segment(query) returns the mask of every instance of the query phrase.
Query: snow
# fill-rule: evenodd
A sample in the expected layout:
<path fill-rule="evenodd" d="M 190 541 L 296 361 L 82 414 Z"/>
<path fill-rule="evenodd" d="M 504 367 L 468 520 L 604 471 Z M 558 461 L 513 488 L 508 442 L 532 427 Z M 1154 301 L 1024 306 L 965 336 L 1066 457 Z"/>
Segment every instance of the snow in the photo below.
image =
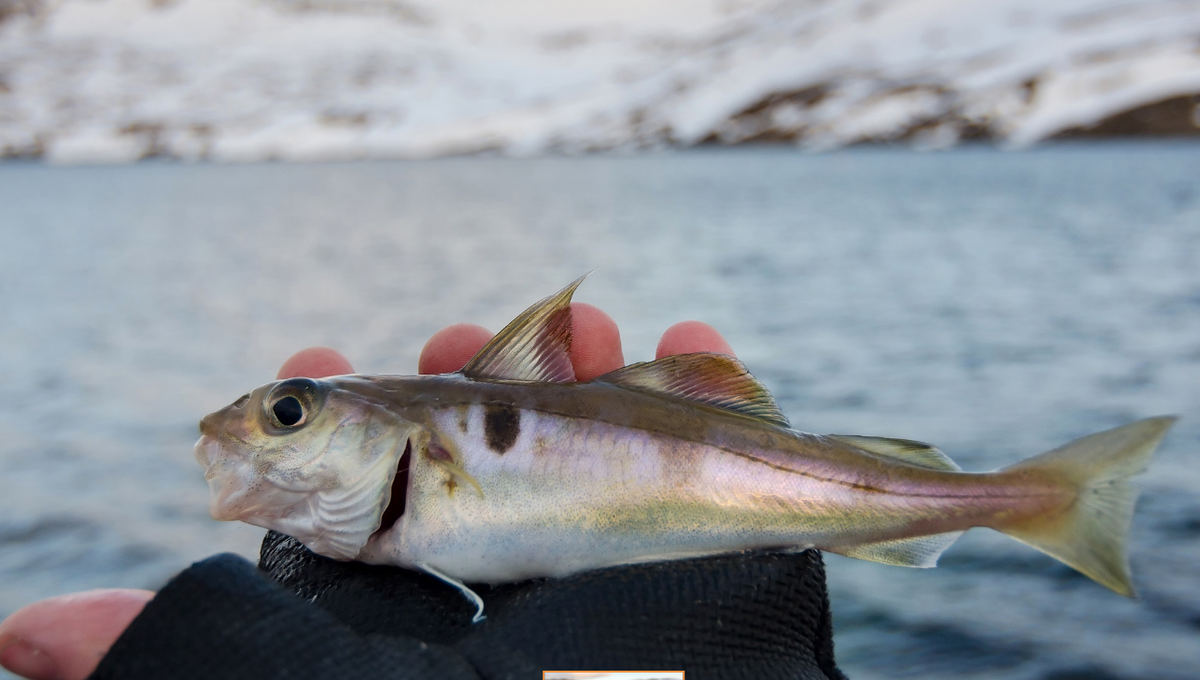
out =
<path fill-rule="evenodd" d="M 696 144 L 710 138 L 732 143 L 770 134 L 813 148 L 904 138 L 924 147 L 952 146 L 967 131 L 981 131 L 1004 144 L 1023 146 L 1141 105 L 1200 92 L 1200 1 L 1191 0 L 690 0 L 580 2 L 451 0 L 58 0 L 8 17 L 0 27 L 0 154 L 40 155 L 55 163 L 124 162 L 151 155 L 224 161 L 408 158 L 491 151 L 514 155 Z"/>

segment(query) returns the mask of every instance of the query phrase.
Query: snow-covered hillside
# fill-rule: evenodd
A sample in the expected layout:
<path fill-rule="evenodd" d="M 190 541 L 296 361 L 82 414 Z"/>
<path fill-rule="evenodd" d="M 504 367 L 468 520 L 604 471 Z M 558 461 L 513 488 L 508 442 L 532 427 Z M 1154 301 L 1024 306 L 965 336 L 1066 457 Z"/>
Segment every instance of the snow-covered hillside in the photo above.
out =
<path fill-rule="evenodd" d="M 54 162 L 118 162 L 153 155 L 233 161 L 267 159 L 400 158 L 495 150 L 513 154 L 771 139 L 793 140 L 816 149 L 869 140 L 907 139 L 920 146 L 944 146 L 971 135 L 1022 146 L 1154 102 L 1200 93 L 1200 0 L 574 0 L 59 0 L 0 0 L 0 151 L 5 155 L 40 155 Z M 1188 99 L 1182 116 L 1200 120 Z"/>

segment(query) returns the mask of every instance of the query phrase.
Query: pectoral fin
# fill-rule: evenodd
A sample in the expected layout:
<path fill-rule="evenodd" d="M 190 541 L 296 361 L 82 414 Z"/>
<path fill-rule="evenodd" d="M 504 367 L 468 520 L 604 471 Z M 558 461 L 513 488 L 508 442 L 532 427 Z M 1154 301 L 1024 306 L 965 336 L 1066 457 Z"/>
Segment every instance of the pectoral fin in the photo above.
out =
<path fill-rule="evenodd" d="M 432 459 L 431 462 L 438 466 L 451 475 L 453 479 L 463 482 L 472 486 L 478 494 L 480 498 L 484 498 L 484 493 L 480 484 L 474 477 L 463 468 L 457 464 L 453 462 L 442 460 Z"/>
<path fill-rule="evenodd" d="M 439 467 L 450 475 L 453 481 L 449 483 L 451 494 L 454 490 L 454 484 L 459 481 L 472 485 L 481 498 L 485 496 L 480 484 L 474 477 L 464 469 L 458 461 L 461 460 L 452 451 L 436 439 L 431 439 L 427 444 L 425 450 L 425 457 L 433 464 Z"/>

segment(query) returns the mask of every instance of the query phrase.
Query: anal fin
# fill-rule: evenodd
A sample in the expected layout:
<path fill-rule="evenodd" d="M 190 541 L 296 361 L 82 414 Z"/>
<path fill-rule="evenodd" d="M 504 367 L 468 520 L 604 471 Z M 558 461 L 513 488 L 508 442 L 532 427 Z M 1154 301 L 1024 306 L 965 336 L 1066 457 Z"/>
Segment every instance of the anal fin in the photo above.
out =
<path fill-rule="evenodd" d="M 958 531 L 947 533 L 877 542 L 826 550 L 849 557 L 892 565 L 922 568 L 931 568 L 936 566 L 939 557 L 963 532 Z"/>

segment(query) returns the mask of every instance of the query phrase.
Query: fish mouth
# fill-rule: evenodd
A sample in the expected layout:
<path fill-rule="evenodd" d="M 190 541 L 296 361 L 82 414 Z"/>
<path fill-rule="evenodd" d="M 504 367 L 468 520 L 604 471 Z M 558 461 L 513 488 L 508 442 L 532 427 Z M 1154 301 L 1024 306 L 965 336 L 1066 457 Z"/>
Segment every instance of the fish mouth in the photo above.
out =
<path fill-rule="evenodd" d="M 246 474 L 244 461 L 232 456 L 217 438 L 206 434 L 200 437 L 194 448 L 194 455 L 200 466 L 205 468 L 205 478 L 210 490 L 210 515 L 216 520 L 227 521 L 240 519 L 247 511 L 252 512 L 257 509 L 242 507 L 245 501 L 244 494 L 246 487 L 244 480 Z"/>
<path fill-rule="evenodd" d="M 219 457 L 220 451 L 220 443 L 215 439 L 206 434 L 201 436 L 194 447 L 194 454 L 197 461 L 200 465 L 206 469 L 206 479 L 210 479 L 215 474 L 213 469 L 215 464 Z"/>
<path fill-rule="evenodd" d="M 412 444 L 411 439 L 406 442 L 404 450 L 399 458 L 397 465 L 397 470 L 393 478 L 388 497 L 387 503 L 383 510 L 378 528 L 371 535 L 368 541 L 376 539 L 392 529 L 396 523 L 403 515 L 406 507 L 412 455 Z"/>

